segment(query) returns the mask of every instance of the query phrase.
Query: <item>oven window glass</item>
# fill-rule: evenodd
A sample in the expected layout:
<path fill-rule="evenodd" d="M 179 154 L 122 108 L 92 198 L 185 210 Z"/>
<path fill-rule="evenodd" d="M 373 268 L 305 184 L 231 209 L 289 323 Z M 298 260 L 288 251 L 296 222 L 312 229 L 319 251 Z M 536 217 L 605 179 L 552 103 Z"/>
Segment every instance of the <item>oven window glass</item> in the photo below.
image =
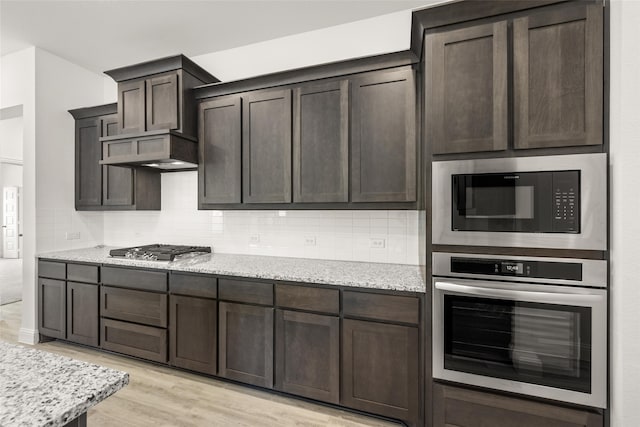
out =
<path fill-rule="evenodd" d="M 591 391 L 591 308 L 450 295 L 444 295 L 444 365 L 446 369 L 588 393 Z"/>

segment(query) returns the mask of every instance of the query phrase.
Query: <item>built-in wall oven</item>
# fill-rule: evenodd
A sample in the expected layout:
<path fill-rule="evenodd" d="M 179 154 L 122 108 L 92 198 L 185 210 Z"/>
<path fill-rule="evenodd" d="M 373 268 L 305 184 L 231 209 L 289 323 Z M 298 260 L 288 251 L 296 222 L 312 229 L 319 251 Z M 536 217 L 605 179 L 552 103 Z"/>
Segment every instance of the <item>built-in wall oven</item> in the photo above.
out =
<path fill-rule="evenodd" d="M 450 253 L 433 253 L 433 378 L 601 408 L 606 408 L 607 360 L 607 261 L 558 258 L 548 258 Z"/>
<path fill-rule="evenodd" d="M 607 250 L 607 196 L 606 155 L 602 153 L 586 154 L 444 161 L 432 162 L 433 243 L 448 245 L 518 247 L 568 249 Z"/>

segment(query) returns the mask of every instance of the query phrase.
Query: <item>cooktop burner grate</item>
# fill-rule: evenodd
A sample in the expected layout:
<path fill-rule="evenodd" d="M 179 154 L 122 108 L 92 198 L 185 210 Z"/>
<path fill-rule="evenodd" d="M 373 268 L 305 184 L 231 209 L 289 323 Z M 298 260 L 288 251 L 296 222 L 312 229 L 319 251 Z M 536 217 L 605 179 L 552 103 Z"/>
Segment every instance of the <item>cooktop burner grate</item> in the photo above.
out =
<path fill-rule="evenodd" d="M 121 257 L 125 258 L 158 261 L 174 261 L 177 257 L 188 254 L 207 253 L 211 253 L 211 247 L 201 246 L 172 245 L 162 244 L 152 244 L 142 246 L 114 249 L 110 250 L 110 256 L 115 257 Z"/>

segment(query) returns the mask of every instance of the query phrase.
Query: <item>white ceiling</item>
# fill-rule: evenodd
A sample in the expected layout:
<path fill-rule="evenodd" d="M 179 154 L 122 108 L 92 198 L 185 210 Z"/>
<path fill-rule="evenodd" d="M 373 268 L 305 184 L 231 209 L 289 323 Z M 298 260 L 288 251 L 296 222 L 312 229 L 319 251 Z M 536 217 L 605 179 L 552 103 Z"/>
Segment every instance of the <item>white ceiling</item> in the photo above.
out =
<path fill-rule="evenodd" d="M 365 0 L 330 1 L 326 0 L 296 0 L 280 1 L 258 0 L 153 1 L 116 1 L 0 0 L 0 46 L 2 55 L 31 46 L 37 46 L 88 69 L 98 72 L 161 57 L 182 53 L 189 57 L 364 19 L 408 9 L 414 9 L 437 1 L 433 0 L 397 0 L 393 1 Z"/>

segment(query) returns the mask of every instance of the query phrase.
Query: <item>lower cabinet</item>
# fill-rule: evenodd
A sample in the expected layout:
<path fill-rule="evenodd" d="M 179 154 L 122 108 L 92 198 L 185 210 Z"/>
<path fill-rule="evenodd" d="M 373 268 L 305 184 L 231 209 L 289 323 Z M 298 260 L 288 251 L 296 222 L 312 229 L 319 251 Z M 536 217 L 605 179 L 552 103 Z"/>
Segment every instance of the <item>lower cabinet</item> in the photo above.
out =
<path fill-rule="evenodd" d="M 219 303 L 219 376 L 267 388 L 273 388 L 273 322 L 274 308 L 223 302 Z"/>
<path fill-rule="evenodd" d="M 38 282 L 39 306 L 39 332 L 48 337 L 62 339 L 66 339 L 66 281 L 50 279 L 39 277 Z"/>
<path fill-rule="evenodd" d="M 339 397 L 340 376 L 339 369 L 339 338 L 340 326 L 339 317 L 283 310 L 277 309 L 276 314 L 276 381 L 275 388 L 282 391 L 322 401 L 339 404 Z"/>
<path fill-rule="evenodd" d="M 217 370 L 216 346 L 217 326 L 217 300 L 185 296 L 171 295 L 169 303 L 170 319 L 169 329 L 170 333 L 170 361 L 171 365 L 199 372 L 215 375 Z"/>
<path fill-rule="evenodd" d="M 419 345 L 418 328 L 414 327 L 356 320 L 344 319 L 343 324 L 342 349 L 343 370 L 342 375 L 342 404 L 349 407 L 406 421 L 410 425 L 415 425 L 419 416 Z"/>
<path fill-rule="evenodd" d="M 102 318 L 101 323 L 102 348 L 108 350 L 113 351 L 162 363 L 167 363 L 167 330 L 165 329 L 142 325 L 110 319 Z"/>
<path fill-rule="evenodd" d="M 67 282 L 66 292 L 67 340 L 78 343 L 97 347 L 99 344 L 99 326 L 98 321 L 99 317 L 98 302 L 98 285 L 73 282 Z"/>
<path fill-rule="evenodd" d="M 433 390 L 433 427 L 541 427 L 603 427 L 603 415 L 585 410 L 567 408 L 558 406 L 490 393 L 456 387 L 435 383 Z"/>

